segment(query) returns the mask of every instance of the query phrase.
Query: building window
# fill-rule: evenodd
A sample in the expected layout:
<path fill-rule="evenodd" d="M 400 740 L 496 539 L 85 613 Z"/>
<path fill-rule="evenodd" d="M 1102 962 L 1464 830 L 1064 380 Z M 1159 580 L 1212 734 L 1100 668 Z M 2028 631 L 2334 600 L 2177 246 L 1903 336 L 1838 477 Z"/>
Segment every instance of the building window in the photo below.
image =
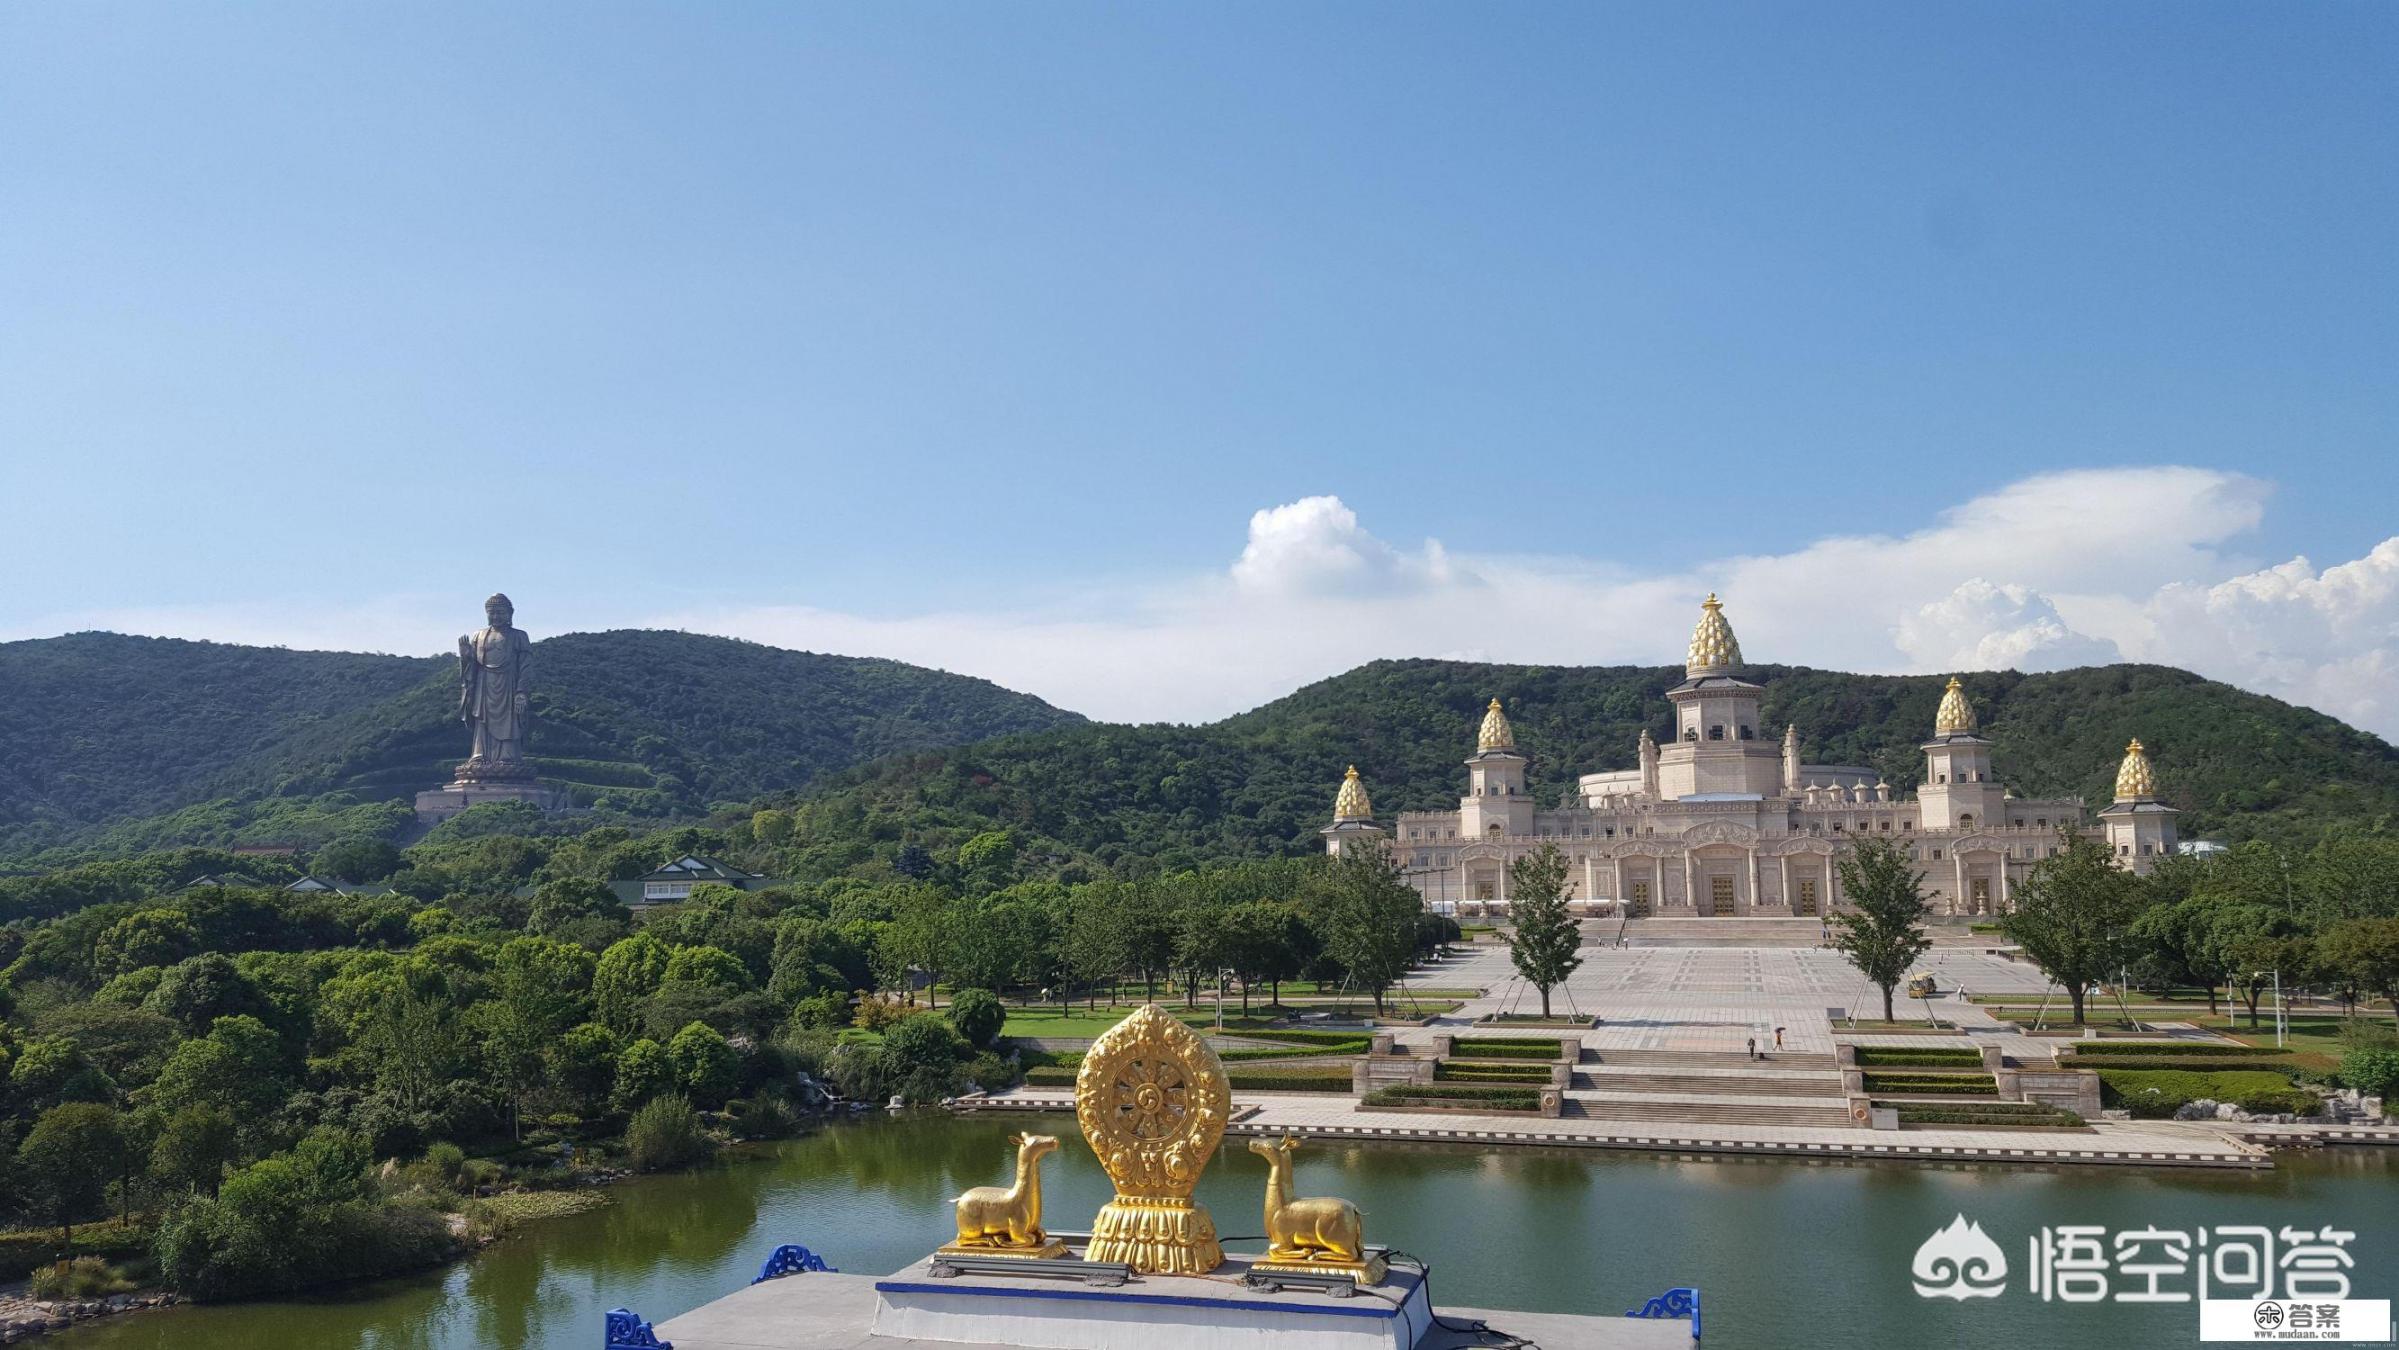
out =
<path fill-rule="evenodd" d="M 1939 847 L 1932 850 L 1932 861 L 1940 861 L 1942 858 L 1942 851 Z"/>
<path fill-rule="evenodd" d="M 1880 829 L 1884 832 L 1890 832 L 1892 828 L 1892 822 L 1888 819 L 1884 819 L 1880 821 Z"/>
<path fill-rule="evenodd" d="M 2050 823 L 2046 817 L 2037 817 L 2035 821 L 2036 826 L 2041 827 L 2045 827 Z"/>
<path fill-rule="evenodd" d="M 1738 738 L 1742 740 L 1751 740 L 1755 738 L 1753 728 L 1747 725 L 1741 725 L 1738 729 Z"/>
<path fill-rule="evenodd" d="M 1959 829 L 1964 830 L 1972 830 L 1974 823 L 1974 816 L 1970 813 L 1961 813 L 1959 817 Z"/>
<path fill-rule="evenodd" d="M 1720 724 L 1710 725 L 1708 732 L 1708 739 L 1718 741 L 1725 739 L 1725 727 Z"/>
<path fill-rule="evenodd" d="M 1616 832 L 1614 826 L 1610 826 L 1604 828 L 1604 837 L 1610 839 L 1614 838 Z"/>
<path fill-rule="evenodd" d="M 1912 821 L 1904 820 L 1900 824 L 1900 828 L 1903 833 L 1912 832 Z"/>
<path fill-rule="evenodd" d="M 674 900 L 688 898 L 692 888 L 692 882 L 647 882 L 644 888 L 644 898 L 650 900 Z"/>

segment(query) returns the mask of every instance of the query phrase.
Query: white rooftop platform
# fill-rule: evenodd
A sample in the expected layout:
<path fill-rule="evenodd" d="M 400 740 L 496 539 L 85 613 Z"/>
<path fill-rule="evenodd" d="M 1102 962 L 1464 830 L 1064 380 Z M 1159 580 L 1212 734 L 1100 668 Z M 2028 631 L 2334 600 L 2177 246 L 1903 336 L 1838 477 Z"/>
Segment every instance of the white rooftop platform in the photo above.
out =
<path fill-rule="evenodd" d="M 1445 1308 L 1436 1322 L 1421 1316 L 1426 1305 L 1412 1273 L 1395 1270 L 1390 1284 L 1343 1298 L 1315 1291 L 1269 1293 L 1244 1288 L 1237 1265 L 1205 1278 L 1146 1276 L 1114 1288 L 1050 1279 L 959 1277 L 933 1281 L 920 1262 L 887 1277 L 808 1272 L 757 1283 L 656 1326 L 656 1337 L 680 1350 L 1015 1350 L 1030 1345 L 1081 1345 L 1097 1350 L 1136 1344 L 1146 1350 L 1253 1346 L 1260 1350 L 1315 1343 L 1308 1324 L 1323 1323 L 1322 1335 L 1359 1340 L 1409 1336 L 1408 1350 L 1456 1350 L 1493 1343 L 1470 1329 L 1476 1323 L 1544 1345 L 1602 1350 L 1691 1350 L 1690 1320 L 1576 1316 Z M 894 1298 L 931 1317 L 890 1316 Z M 879 1334 L 875 1329 L 880 1314 L 888 1327 L 906 1325 L 906 1334 Z M 965 1305 L 986 1305 L 972 1321 L 963 1320 Z"/>

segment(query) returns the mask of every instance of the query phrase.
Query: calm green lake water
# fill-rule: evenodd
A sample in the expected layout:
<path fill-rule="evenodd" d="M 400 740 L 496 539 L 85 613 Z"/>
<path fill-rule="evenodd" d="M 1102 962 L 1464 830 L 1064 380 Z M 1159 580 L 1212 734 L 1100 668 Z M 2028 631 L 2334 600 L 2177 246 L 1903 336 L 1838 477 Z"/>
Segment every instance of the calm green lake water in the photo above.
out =
<path fill-rule="evenodd" d="M 2195 1307 L 2043 1304 L 2024 1287 L 2025 1240 L 2044 1225 L 2097 1224 L 2113 1229 L 2251 1224 L 2354 1229 L 2355 1297 L 2399 1297 L 2399 1160 L 2388 1150 L 2347 1149 L 2287 1157 L 2273 1173 L 2075 1168 L 2041 1171 L 1682 1158 L 1632 1154 L 1316 1144 L 1300 1154 L 1301 1193 L 1349 1195 L 1366 1211 L 1368 1238 L 1429 1257 L 1440 1304 L 1616 1314 L 1675 1284 L 1702 1289 L 1709 1347 L 1855 1345 L 1881 1347 L 2124 1347 L 2196 1343 Z M 849 1121 L 698 1174 L 645 1179 L 616 1188 L 610 1207 L 543 1224 L 444 1271 L 314 1299 L 126 1315 L 49 1339 L 57 1350 L 245 1350 L 266 1346 L 382 1350 L 597 1350 L 602 1311 L 621 1304 L 660 1321 L 740 1287 L 777 1242 L 803 1242 L 849 1273 L 897 1269 L 948 1237 L 948 1201 L 966 1186 L 1006 1181 L 1016 1120 L 916 1116 Z M 1917 1245 L 1961 1211 L 2001 1243 L 2012 1266 L 2006 1294 L 1962 1305 L 1922 1301 L 1910 1290 L 1909 1263 Z M 1081 1229 L 1110 1191 L 1067 1116 L 1041 1118 L 1066 1143 L 1044 1168 L 1051 1226 Z M 1264 1165 L 1236 1142 L 1208 1171 L 1201 1193 L 1226 1236 L 1258 1233 Z"/>

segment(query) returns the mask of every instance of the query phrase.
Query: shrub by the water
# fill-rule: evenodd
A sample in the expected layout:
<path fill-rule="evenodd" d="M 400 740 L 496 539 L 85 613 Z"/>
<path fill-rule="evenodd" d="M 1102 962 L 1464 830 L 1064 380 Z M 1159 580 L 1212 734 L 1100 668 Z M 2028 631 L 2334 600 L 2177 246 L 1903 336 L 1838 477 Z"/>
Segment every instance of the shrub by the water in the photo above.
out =
<path fill-rule="evenodd" d="M 1006 1011 L 999 998 L 989 990 L 967 987 L 956 992 L 947 1011 L 952 1025 L 971 1047 L 979 1050 L 991 1047 L 997 1039 L 1006 1017 Z"/>
<path fill-rule="evenodd" d="M 2253 1046 L 2210 1042 L 2151 1042 L 2124 1040 L 2099 1040 L 2072 1042 L 2072 1056 L 2079 1058 L 2116 1057 L 2142 1057 L 2264 1058 L 2289 1055 L 2293 1051 L 2288 1047 Z"/>
<path fill-rule="evenodd" d="M 163 1278 L 175 1290 L 200 1301 L 273 1294 L 425 1267 L 453 1256 L 459 1244 L 442 1215 L 384 1199 L 368 1182 L 366 1148 L 353 1138 L 319 1132 L 289 1152 L 256 1162 L 228 1177 L 216 1199 L 194 1199 L 170 1215 L 159 1230 L 155 1247 Z"/>
<path fill-rule="evenodd" d="M 629 1162 L 636 1170 L 651 1171 L 688 1166 L 709 1158 L 715 1147 L 689 1102 L 677 1095 L 654 1098 L 636 1110 L 628 1124 L 625 1136 L 625 1150 Z"/>
<path fill-rule="evenodd" d="M 45 1266 L 33 1272 L 28 1283 L 28 1293 L 35 1299 L 51 1301 L 92 1299 L 129 1291 L 135 1286 L 122 1272 L 98 1256 L 82 1256 L 67 1262 Z"/>
<path fill-rule="evenodd" d="M 2399 1048 L 2375 1045 L 2361 1045 L 2346 1050 L 2341 1061 L 2340 1077 L 2343 1083 L 2365 1094 L 2384 1097 L 2387 1110 L 2394 1097 L 2399 1097 Z"/>
<path fill-rule="evenodd" d="M 1562 1042 L 1554 1038 L 1460 1038 L 1452 1041 L 1451 1052 L 1453 1057 L 1461 1058 L 1526 1059 L 1555 1059 L 1561 1054 Z"/>

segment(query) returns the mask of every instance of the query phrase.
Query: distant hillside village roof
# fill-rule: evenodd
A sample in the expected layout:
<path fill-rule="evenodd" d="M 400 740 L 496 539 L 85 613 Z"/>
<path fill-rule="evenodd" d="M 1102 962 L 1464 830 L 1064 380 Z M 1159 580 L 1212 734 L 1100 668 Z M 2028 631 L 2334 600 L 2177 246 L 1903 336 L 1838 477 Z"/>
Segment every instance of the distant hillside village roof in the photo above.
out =
<path fill-rule="evenodd" d="M 228 872 L 201 875 L 176 888 L 178 892 L 205 888 L 280 889 L 293 894 L 331 893 L 347 895 L 381 895 L 393 893 L 393 887 L 387 884 L 360 885 L 318 878 L 312 875 L 304 875 L 295 882 L 280 886 L 241 873 Z"/>
<path fill-rule="evenodd" d="M 687 899 L 696 885 L 713 883 L 727 885 L 743 891 L 763 890 L 790 883 L 745 872 L 716 860 L 696 855 L 686 855 L 639 878 L 608 883 L 618 898 L 630 906 L 637 907 Z"/>

